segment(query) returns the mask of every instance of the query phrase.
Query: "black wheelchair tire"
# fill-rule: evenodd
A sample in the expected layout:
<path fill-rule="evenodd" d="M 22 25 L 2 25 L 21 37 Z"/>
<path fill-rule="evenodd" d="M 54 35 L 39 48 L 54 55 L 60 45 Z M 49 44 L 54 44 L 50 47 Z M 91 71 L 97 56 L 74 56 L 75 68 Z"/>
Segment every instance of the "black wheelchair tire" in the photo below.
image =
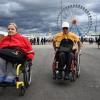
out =
<path fill-rule="evenodd" d="M 31 67 L 26 65 L 23 73 L 24 81 L 25 87 L 28 88 L 30 86 L 31 82 L 31 76 L 32 72 Z"/>

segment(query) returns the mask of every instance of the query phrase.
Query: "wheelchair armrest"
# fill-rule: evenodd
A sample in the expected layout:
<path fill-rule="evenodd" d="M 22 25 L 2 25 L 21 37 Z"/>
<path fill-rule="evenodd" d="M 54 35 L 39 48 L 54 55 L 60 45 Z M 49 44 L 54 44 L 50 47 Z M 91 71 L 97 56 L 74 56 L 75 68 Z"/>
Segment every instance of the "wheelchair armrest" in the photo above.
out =
<path fill-rule="evenodd" d="M 22 64 L 18 64 L 16 70 L 16 75 L 19 76 L 20 72 L 20 71 Z"/>
<path fill-rule="evenodd" d="M 77 49 L 73 49 L 72 52 L 75 54 L 77 51 Z"/>

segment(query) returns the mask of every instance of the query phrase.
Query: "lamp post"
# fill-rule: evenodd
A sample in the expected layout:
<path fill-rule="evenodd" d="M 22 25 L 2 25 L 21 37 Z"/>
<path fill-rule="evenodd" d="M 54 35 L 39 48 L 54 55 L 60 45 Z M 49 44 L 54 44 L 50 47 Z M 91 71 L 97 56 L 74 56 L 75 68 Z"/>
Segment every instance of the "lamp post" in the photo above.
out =
<path fill-rule="evenodd" d="M 97 15 L 95 16 L 96 18 L 95 29 L 95 33 L 97 33 Z"/>

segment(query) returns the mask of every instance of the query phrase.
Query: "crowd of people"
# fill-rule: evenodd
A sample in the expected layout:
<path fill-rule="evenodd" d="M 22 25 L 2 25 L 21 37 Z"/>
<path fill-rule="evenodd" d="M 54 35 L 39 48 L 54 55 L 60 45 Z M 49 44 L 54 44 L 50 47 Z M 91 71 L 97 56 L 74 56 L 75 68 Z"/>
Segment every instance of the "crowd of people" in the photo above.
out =
<path fill-rule="evenodd" d="M 44 45 L 48 43 L 51 43 L 52 41 L 52 39 L 48 39 L 44 37 L 41 38 L 39 37 L 34 38 L 36 37 L 32 38 L 31 37 L 30 41 L 32 45 Z"/>
<path fill-rule="evenodd" d="M 89 37 L 89 38 L 81 36 L 80 40 L 81 40 L 82 43 L 87 42 L 91 43 L 89 44 L 98 43 L 100 40 L 100 34 L 99 36 L 93 37 Z"/>

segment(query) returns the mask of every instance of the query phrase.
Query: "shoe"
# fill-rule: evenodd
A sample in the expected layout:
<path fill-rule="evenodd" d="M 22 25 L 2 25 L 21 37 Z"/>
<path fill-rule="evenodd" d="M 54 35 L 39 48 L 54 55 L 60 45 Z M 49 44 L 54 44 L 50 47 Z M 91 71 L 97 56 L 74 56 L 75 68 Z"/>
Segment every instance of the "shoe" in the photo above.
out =
<path fill-rule="evenodd" d="M 62 72 L 59 72 L 58 75 L 58 79 L 62 79 Z"/>
<path fill-rule="evenodd" d="M 10 76 L 6 76 L 5 80 L 4 81 L 4 82 L 11 83 L 15 83 L 15 77 Z"/>
<path fill-rule="evenodd" d="M 67 80 L 69 80 L 69 75 L 65 75 L 64 79 Z"/>
<path fill-rule="evenodd" d="M 69 73 L 67 72 L 65 72 L 64 80 L 65 78 L 65 80 L 69 80 Z"/>
<path fill-rule="evenodd" d="M 4 82 L 5 78 L 5 75 L 0 75 L 0 82 Z"/>

